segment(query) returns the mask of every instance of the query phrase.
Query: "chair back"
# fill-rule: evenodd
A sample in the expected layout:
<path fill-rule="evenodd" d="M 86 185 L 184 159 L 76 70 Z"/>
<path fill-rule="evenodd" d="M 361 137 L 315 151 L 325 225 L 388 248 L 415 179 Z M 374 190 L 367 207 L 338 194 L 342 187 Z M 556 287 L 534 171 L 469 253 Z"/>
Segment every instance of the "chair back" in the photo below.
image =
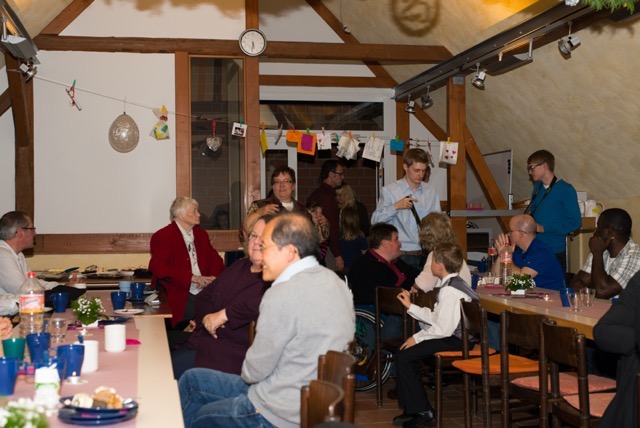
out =
<path fill-rule="evenodd" d="M 320 355 L 318 359 L 318 379 L 329 382 L 342 387 L 344 394 L 344 411 L 342 415 L 342 421 L 349 423 L 354 423 L 355 403 L 355 377 L 353 373 L 353 369 L 357 359 L 352 355 L 348 353 L 329 350 L 326 355 Z"/>
<path fill-rule="evenodd" d="M 463 355 L 465 359 L 469 358 L 469 352 L 472 347 L 472 338 L 479 342 L 481 346 L 481 350 L 485 359 L 488 357 L 488 326 L 486 310 L 481 306 L 479 302 L 467 302 L 461 299 L 461 321 L 462 331 Z"/>
<path fill-rule="evenodd" d="M 575 328 L 560 326 L 545 320 L 540 326 L 540 369 L 541 421 L 546 423 L 547 413 L 557 416 L 571 424 L 582 426 L 588 426 L 590 422 L 590 411 L 586 356 L 586 340 L 584 335 L 577 332 Z M 579 406 L 579 412 L 572 412 L 556 409 L 563 401 L 560 394 L 560 386 L 559 375 L 561 366 L 572 368 L 577 371 Z M 550 379 L 551 386 L 549 395 L 549 388 L 548 379 Z M 569 408 L 567 403 L 564 407 Z"/>
<path fill-rule="evenodd" d="M 324 422 L 335 421 L 340 421 L 339 415 L 342 411 L 344 395 L 342 388 L 329 382 L 318 380 L 312 380 L 310 384 L 301 388 L 301 405 L 300 424 L 301 428 L 310 428 Z"/>
<path fill-rule="evenodd" d="M 405 306 L 397 299 L 397 295 L 403 290 L 401 288 L 377 286 L 376 291 L 375 309 L 376 315 L 376 325 L 379 329 L 381 314 L 396 315 L 403 317 L 402 337 L 406 339 L 409 333 L 408 326 L 408 317 Z"/>

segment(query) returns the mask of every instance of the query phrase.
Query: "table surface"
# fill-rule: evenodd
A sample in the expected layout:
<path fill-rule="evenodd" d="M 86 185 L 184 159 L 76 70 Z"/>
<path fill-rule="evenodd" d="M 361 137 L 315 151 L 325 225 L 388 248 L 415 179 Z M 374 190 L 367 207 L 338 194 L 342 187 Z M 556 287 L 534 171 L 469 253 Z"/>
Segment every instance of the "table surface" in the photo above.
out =
<path fill-rule="evenodd" d="M 593 328 L 601 317 L 605 314 L 612 305 L 609 299 L 596 299 L 592 307 L 584 308 L 579 312 L 573 312 L 568 308 L 562 306 L 559 291 L 537 288 L 532 292 L 549 294 L 549 301 L 539 298 L 507 296 L 503 287 L 499 286 L 486 286 L 479 284 L 476 290 L 480 297 L 482 306 L 490 313 L 499 314 L 506 310 L 519 313 L 527 313 L 547 315 L 550 319 L 555 320 L 558 324 L 575 328 L 589 339 L 593 339 Z"/>
<path fill-rule="evenodd" d="M 120 353 L 109 353 L 104 350 L 104 329 L 88 329 L 86 340 L 99 340 L 99 368 L 95 373 L 81 374 L 81 378 L 87 382 L 80 385 L 62 385 L 61 396 L 68 396 L 80 391 L 90 393 L 99 386 L 103 385 L 112 387 L 129 397 L 134 397 L 139 404 L 138 415 L 132 420 L 118 424 L 121 428 L 136 427 L 152 427 L 157 426 L 184 427 L 177 382 L 174 378 L 164 321 L 166 314 L 149 313 L 138 315 L 125 323 L 127 330 L 126 334 L 128 339 L 132 338 L 139 341 L 140 345 L 127 345 L 127 349 Z M 15 399 L 19 397 L 33 397 L 34 387 L 25 376 L 20 376 L 16 383 L 16 394 L 1 398 Z M 108 316 L 113 314 L 108 291 L 88 291 L 88 297 L 100 296 Z M 69 330 L 63 343 L 73 343 L 76 339 L 77 330 Z M 57 416 L 51 416 L 50 427 L 68 426 L 58 420 Z M 70 319 L 74 318 L 70 309 L 63 313 L 59 313 L 54 316 Z M 121 366 L 126 373 L 117 371 Z M 13 335 L 19 334 L 17 326 Z"/>

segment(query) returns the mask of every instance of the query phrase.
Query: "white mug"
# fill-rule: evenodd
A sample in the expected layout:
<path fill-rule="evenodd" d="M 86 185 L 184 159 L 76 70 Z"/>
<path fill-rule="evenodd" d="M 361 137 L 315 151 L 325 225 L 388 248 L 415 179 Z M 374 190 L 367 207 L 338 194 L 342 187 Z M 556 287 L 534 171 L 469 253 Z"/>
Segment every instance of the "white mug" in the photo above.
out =
<path fill-rule="evenodd" d="M 606 209 L 603 204 L 595 200 L 587 200 L 585 201 L 579 201 L 579 204 L 582 217 L 593 217 L 598 218 L 601 213 Z"/>
<path fill-rule="evenodd" d="M 84 354 L 83 365 L 82 363 L 81 373 L 89 373 L 97 371 L 98 367 L 99 341 L 95 340 L 84 340 L 83 344 L 85 349 Z M 76 344 L 80 344 L 80 342 L 73 342 Z"/>
<path fill-rule="evenodd" d="M 126 328 L 124 324 L 112 324 L 110 325 L 106 325 L 104 329 L 105 333 L 105 350 L 108 352 L 121 352 L 125 350 L 126 346 Z"/>

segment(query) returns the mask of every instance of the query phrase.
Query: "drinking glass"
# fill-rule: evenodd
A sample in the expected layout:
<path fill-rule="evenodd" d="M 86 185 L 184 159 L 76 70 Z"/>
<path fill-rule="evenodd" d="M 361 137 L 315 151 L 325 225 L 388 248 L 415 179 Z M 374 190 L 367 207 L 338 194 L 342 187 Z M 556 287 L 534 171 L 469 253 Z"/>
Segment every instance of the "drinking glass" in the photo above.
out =
<path fill-rule="evenodd" d="M 570 293 L 568 296 L 569 303 L 569 307 L 572 312 L 580 312 L 582 309 L 582 302 L 581 293 Z"/>
<path fill-rule="evenodd" d="M 582 302 L 583 307 L 589 307 L 593 306 L 595 299 L 596 290 L 593 288 L 585 288 L 587 287 L 580 289 L 580 294 Z"/>
<path fill-rule="evenodd" d="M 49 322 L 49 333 L 51 334 L 51 338 L 54 343 L 59 343 L 64 341 L 66 334 L 68 326 L 68 320 L 61 318 L 51 318 Z"/>

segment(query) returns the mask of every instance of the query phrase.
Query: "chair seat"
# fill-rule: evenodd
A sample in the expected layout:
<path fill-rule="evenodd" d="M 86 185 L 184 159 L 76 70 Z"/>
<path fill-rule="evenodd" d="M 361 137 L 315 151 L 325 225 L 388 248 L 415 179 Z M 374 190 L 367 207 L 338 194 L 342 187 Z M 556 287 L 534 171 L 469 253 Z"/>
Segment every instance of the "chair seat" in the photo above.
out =
<path fill-rule="evenodd" d="M 535 373 L 539 371 L 539 365 L 538 361 L 533 360 L 523 357 L 509 354 L 509 373 L 512 374 Z M 475 359 L 457 360 L 452 363 L 453 366 L 466 373 L 478 375 L 482 374 L 482 358 L 473 358 Z M 500 374 L 500 354 L 489 356 L 489 371 L 491 375 L 495 375 Z"/>
<path fill-rule="evenodd" d="M 615 393 L 599 393 L 595 394 L 590 394 L 589 397 L 590 415 L 599 418 L 601 418 L 615 395 Z M 564 397 L 564 398 L 571 406 L 577 409 L 580 408 L 578 395 L 572 395 Z"/>
<path fill-rule="evenodd" d="M 442 351 L 435 354 L 444 358 L 458 358 L 456 357 L 462 358 L 462 351 Z M 479 346 L 475 346 L 473 350 L 469 351 L 469 356 L 474 357 L 481 357 L 481 350 Z M 496 354 L 496 350 L 490 347 L 488 350 L 489 355 Z"/>
<path fill-rule="evenodd" d="M 578 390 L 577 375 L 574 373 L 565 373 L 563 372 L 559 374 L 559 391 L 562 396 L 578 394 Z M 616 388 L 616 381 L 612 379 L 590 374 L 588 376 L 589 393 L 599 392 L 613 390 Z M 527 389 L 539 391 L 539 376 L 528 376 L 526 377 L 521 377 L 513 380 L 511 384 Z M 549 382 L 549 392 L 550 390 L 550 380 Z"/>

